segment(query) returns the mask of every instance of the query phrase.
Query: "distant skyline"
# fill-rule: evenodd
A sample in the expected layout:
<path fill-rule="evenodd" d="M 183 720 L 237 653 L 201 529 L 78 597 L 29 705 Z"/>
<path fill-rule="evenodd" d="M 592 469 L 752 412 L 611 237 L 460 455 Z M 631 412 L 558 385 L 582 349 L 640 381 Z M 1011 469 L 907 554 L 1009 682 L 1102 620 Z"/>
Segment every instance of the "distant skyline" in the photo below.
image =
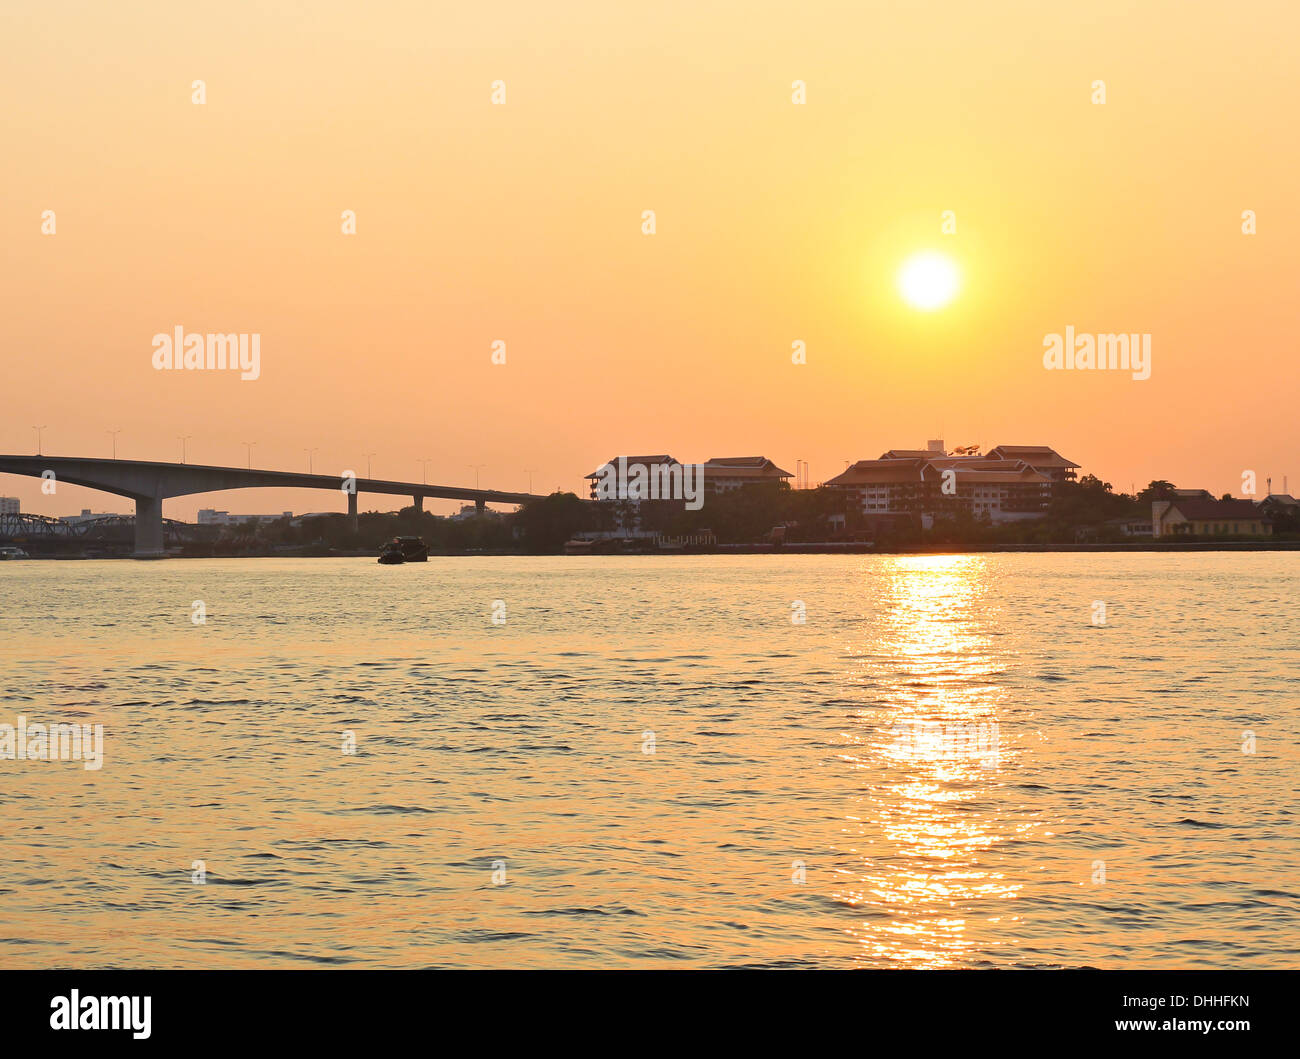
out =
<path fill-rule="evenodd" d="M 582 476 L 614 453 L 668 452 L 683 460 L 763 454 L 786 466 L 807 459 L 814 483 L 894 446 L 1048 444 L 1124 492 L 1155 478 L 1239 496 L 1242 472 L 1296 478 L 1295 281 L 1300 272 L 1295 6 L 1257 0 L 1218 10 L 1107 0 L 1071 10 L 1019 0 L 991 5 L 758 4 L 692 12 L 688 35 L 675 9 L 500 3 L 491 18 L 400 1 L 359 22 L 354 5 L 325 1 L 299 13 L 234 2 L 217 18 L 157 1 L 121 9 L 10 3 L 0 13 L 0 83 L 6 193 L 0 209 L 5 408 L 0 453 L 32 453 L 38 425 L 50 455 L 109 455 L 145 459 L 188 460 L 244 467 L 249 440 L 255 466 L 285 470 L 350 468 L 399 479 L 438 481 L 506 489 L 583 490 Z M 154 370 L 151 339 L 174 329 L 261 335 L 259 376 Z M 1043 370 L 1044 337 L 1067 331 L 1151 335 L 1152 375 Z M 950 257 L 961 273 L 957 295 L 933 312 L 899 297 L 899 269 L 925 251 Z M 130 509 L 112 496 L 0 475 L 0 491 L 40 514 Z M 325 496 L 276 490 L 181 497 L 165 513 L 190 520 L 202 506 L 250 512 L 326 509 Z"/>

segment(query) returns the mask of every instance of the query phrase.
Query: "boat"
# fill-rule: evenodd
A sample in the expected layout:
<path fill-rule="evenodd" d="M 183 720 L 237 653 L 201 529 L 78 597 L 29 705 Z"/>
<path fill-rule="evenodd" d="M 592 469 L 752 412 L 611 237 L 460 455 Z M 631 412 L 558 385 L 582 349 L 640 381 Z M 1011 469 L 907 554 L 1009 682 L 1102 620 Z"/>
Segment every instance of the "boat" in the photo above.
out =
<path fill-rule="evenodd" d="M 0 561 L 24 560 L 31 558 L 23 549 L 12 546 L 0 546 Z"/>
<path fill-rule="evenodd" d="M 378 562 L 387 565 L 392 565 L 413 562 L 428 562 L 428 548 L 419 536 L 400 536 L 394 538 L 382 547 Z"/>
<path fill-rule="evenodd" d="M 394 543 L 399 546 L 405 562 L 428 562 L 428 548 L 419 536 L 400 536 L 393 539 Z"/>

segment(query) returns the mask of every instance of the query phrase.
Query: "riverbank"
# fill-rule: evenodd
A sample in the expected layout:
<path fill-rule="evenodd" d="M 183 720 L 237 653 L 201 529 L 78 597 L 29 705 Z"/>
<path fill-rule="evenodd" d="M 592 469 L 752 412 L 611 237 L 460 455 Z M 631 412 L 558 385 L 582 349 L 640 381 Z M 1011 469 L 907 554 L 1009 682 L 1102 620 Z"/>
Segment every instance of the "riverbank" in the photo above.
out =
<path fill-rule="evenodd" d="M 1300 550 L 1300 540 L 1206 541 L 1147 541 L 1114 543 L 1005 543 L 958 545 L 942 544 L 884 547 L 862 542 L 830 542 L 776 545 L 768 544 L 741 544 L 681 549 L 633 549 L 596 553 L 602 556 L 621 557 L 704 555 L 880 554 L 885 555 L 930 554 L 1055 553 L 1110 552 L 1119 553 L 1164 552 L 1247 552 Z M 167 559 L 357 558 L 378 557 L 374 550 L 305 548 L 233 554 L 186 552 L 168 553 Z M 556 555 L 564 553 L 534 553 L 500 550 L 429 551 L 430 557 L 521 557 L 531 555 Z M 78 561 L 133 558 L 130 554 L 32 554 L 23 562 L 45 560 Z"/>

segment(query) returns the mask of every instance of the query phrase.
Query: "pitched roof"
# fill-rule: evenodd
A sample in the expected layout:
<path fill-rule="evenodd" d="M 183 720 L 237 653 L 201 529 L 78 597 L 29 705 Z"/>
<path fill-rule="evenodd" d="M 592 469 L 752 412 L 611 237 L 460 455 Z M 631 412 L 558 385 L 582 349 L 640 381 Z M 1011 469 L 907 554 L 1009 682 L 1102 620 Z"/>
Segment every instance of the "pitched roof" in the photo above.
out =
<path fill-rule="evenodd" d="M 959 461 L 943 461 L 951 466 L 940 466 L 941 461 L 931 461 L 927 471 L 927 477 L 941 477 L 946 470 L 953 470 L 955 481 L 973 484 L 1010 484 L 1014 483 L 1037 484 L 1050 484 L 1050 478 L 1022 462 L 1017 461 L 1014 466 L 1008 467 L 1009 461 L 977 461 L 964 465 Z"/>
<path fill-rule="evenodd" d="M 958 482 L 970 484 L 1047 484 L 1051 480 L 1022 461 L 994 460 L 977 457 L 933 457 L 928 459 L 919 457 L 907 459 L 885 459 L 860 461 L 824 484 L 831 487 L 851 487 L 860 485 L 917 482 L 940 478 L 946 470 L 952 470 Z"/>
<path fill-rule="evenodd" d="M 1186 519 L 1193 520 L 1256 519 L 1263 517 L 1253 501 L 1240 499 L 1219 500 L 1194 499 L 1178 499 L 1171 502 L 1170 510 L 1178 510 Z"/>
<path fill-rule="evenodd" d="M 919 458 L 889 459 L 859 461 L 840 474 L 827 481 L 825 485 L 833 487 L 839 487 L 882 482 L 921 481 L 927 460 Z"/>
<path fill-rule="evenodd" d="M 1049 446 L 1003 445 L 999 445 L 989 450 L 988 457 L 1024 460 L 1034 467 L 1046 467 L 1054 469 L 1075 468 L 1081 466 L 1062 456 Z"/>
<path fill-rule="evenodd" d="M 639 456 L 631 456 L 623 457 L 628 468 L 639 464 L 648 468 L 664 464 L 675 464 L 679 462 L 669 455 L 661 454 L 662 455 Z M 585 476 L 586 480 L 601 477 L 603 469 L 599 468 L 597 470 Z M 616 456 L 609 461 L 607 465 L 617 467 L 620 457 Z"/>
<path fill-rule="evenodd" d="M 705 465 L 706 476 L 713 471 L 716 477 L 737 478 L 770 478 L 793 477 L 790 473 L 783 470 L 765 456 L 744 457 L 710 458 Z"/>

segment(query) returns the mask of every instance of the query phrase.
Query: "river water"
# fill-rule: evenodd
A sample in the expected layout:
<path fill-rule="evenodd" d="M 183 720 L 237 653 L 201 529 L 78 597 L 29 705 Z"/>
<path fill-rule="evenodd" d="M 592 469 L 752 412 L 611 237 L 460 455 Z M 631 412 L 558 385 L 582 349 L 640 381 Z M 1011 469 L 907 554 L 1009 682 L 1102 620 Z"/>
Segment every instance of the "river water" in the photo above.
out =
<path fill-rule="evenodd" d="M 103 761 L 0 759 L 0 967 L 854 967 L 1300 967 L 1300 554 L 1268 553 L 436 558 L 423 565 L 384 567 L 363 558 L 0 563 L 0 724 L 103 724 Z"/>

